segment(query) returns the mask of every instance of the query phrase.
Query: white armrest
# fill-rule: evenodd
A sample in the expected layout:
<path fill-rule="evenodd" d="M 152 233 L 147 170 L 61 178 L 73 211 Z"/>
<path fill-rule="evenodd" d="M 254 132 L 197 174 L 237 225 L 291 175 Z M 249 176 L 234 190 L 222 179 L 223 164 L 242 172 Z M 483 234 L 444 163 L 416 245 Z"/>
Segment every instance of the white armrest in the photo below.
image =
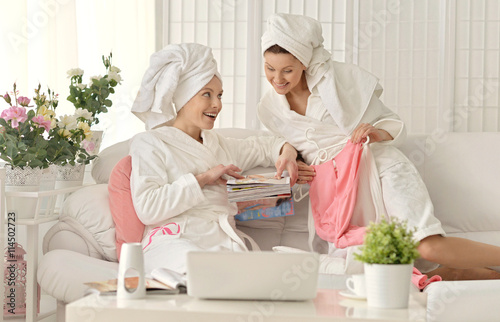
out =
<path fill-rule="evenodd" d="M 43 256 L 39 264 L 37 274 L 38 282 L 43 290 L 55 298 L 66 303 L 71 302 L 83 297 L 88 288 L 84 283 L 88 282 L 101 281 L 117 278 L 118 270 L 118 263 L 105 261 L 67 250 L 55 250 L 49 252 Z"/>
<path fill-rule="evenodd" d="M 431 283 L 425 290 L 427 294 L 427 321 L 498 321 L 500 314 L 500 280 L 479 280 L 477 281 L 444 281 Z"/>

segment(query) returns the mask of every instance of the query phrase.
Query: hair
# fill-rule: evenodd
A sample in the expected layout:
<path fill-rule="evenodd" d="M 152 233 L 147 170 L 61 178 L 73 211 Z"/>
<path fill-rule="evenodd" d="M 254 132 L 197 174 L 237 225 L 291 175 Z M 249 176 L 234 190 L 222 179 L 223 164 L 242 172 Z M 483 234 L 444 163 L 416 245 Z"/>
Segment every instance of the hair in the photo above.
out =
<path fill-rule="evenodd" d="M 268 53 L 281 54 L 289 54 L 291 53 L 282 47 L 276 44 L 267 49 L 264 53 Z"/>

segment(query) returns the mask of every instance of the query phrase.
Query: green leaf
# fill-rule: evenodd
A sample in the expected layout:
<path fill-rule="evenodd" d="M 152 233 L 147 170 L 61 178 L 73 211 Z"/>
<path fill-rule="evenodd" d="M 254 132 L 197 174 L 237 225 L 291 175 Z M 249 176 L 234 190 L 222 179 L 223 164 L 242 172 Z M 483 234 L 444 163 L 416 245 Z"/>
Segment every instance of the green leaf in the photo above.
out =
<path fill-rule="evenodd" d="M 112 101 L 108 99 L 104 100 L 103 104 L 108 107 L 111 107 L 112 105 Z"/>

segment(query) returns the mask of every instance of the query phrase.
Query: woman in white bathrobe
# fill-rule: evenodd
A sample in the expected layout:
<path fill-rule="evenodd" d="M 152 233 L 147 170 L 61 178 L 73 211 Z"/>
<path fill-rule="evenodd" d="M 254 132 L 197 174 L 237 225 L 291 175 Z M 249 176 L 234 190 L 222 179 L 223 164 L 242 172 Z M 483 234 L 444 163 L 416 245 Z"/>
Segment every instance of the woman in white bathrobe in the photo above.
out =
<path fill-rule="evenodd" d="M 445 279 L 500 278 L 500 274 L 484 267 L 500 265 L 500 248 L 459 238 L 446 237 L 439 221 L 433 214 L 433 206 L 425 186 L 414 166 L 396 147 L 405 137 L 405 127 L 399 117 L 385 106 L 379 99 L 382 90 L 376 77 L 356 66 L 333 61 L 329 52 L 324 49 L 321 24 L 310 17 L 286 14 L 273 14 L 268 21 L 267 29 L 262 38 L 262 49 L 265 62 L 264 69 L 268 80 L 273 87 L 261 100 L 258 107 L 258 116 L 265 126 L 277 135 L 284 138 L 298 150 L 305 162 L 299 162 L 299 178 L 297 182 L 301 184 L 314 180 L 314 169 L 308 165 L 319 164 L 336 156 L 350 138 L 353 143 L 365 142 L 369 138 L 370 149 L 375 161 L 383 197 L 382 211 L 389 216 L 408 221 L 409 225 L 417 228 L 416 237 L 420 240 L 419 251 L 423 259 L 416 266 L 429 275 L 440 274 Z M 351 224 L 364 227 L 371 220 L 376 220 L 373 202 L 367 198 L 366 182 L 361 182 Z M 338 249 L 330 242 L 330 255 L 344 257 L 349 261 L 354 248 Z"/>
<path fill-rule="evenodd" d="M 151 56 L 151 64 L 144 77 L 141 88 L 132 110 L 140 118 L 145 121 L 149 130 L 134 137 L 129 151 L 132 158 L 131 193 L 137 216 L 146 226 L 143 242 L 146 273 L 157 267 L 165 267 L 182 273 L 186 271 L 186 252 L 194 250 L 217 251 L 237 251 L 258 250 L 256 243 L 249 237 L 235 228 L 234 217 L 237 211 L 236 204 L 228 202 L 225 184 L 227 176 L 243 178 L 238 172 L 257 166 L 270 166 L 275 163 L 279 177 L 285 168 L 292 174 L 292 182 L 297 178 L 296 150 L 280 138 L 272 137 L 254 137 L 242 140 L 226 138 L 210 130 L 222 108 L 222 83 L 210 48 L 197 44 L 182 44 L 169 46 Z"/>

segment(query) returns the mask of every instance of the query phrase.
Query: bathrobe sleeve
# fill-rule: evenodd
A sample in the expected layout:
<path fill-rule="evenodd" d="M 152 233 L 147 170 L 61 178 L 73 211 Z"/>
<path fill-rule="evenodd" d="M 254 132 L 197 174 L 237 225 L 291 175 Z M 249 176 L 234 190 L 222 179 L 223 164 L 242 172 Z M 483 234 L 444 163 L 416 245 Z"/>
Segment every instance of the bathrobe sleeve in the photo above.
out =
<path fill-rule="evenodd" d="M 130 153 L 132 158 L 131 187 L 132 200 L 139 219 L 146 225 L 153 225 L 178 215 L 205 200 L 205 196 L 194 175 L 181 170 L 175 156 L 175 151 L 169 148 L 166 144 L 150 133 L 146 132 L 135 136 L 131 144 Z M 168 174 L 181 173 L 175 180 Z"/>
<path fill-rule="evenodd" d="M 385 106 L 378 96 L 379 92 L 375 92 L 371 98 L 370 103 L 361 120 L 360 123 L 371 123 L 375 128 L 387 131 L 393 138 L 393 140 L 380 142 L 379 144 L 400 146 L 406 138 L 406 127 L 404 123 L 397 114 Z"/>
<path fill-rule="evenodd" d="M 221 145 L 233 159 L 233 163 L 244 171 L 258 166 L 267 167 L 273 166 L 278 158 L 282 147 L 287 142 L 282 138 L 271 136 L 253 136 L 245 139 L 225 138 L 219 135 L 219 139 L 222 144 Z"/>

